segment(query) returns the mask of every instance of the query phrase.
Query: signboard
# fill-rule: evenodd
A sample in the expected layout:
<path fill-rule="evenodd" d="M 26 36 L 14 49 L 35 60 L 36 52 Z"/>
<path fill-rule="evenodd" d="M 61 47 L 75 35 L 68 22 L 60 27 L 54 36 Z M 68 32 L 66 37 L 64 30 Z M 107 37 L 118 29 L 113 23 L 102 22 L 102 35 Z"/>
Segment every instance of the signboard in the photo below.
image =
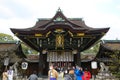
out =
<path fill-rule="evenodd" d="M 22 62 L 21 66 L 23 70 L 24 69 L 27 69 L 28 65 L 28 63 L 26 62 Z"/>
<path fill-rule="evenodd" d="M 96 61 L 92 61 L 91 64 L 91 68 L 93 69 L 97 69 L 97 62 Z"/>

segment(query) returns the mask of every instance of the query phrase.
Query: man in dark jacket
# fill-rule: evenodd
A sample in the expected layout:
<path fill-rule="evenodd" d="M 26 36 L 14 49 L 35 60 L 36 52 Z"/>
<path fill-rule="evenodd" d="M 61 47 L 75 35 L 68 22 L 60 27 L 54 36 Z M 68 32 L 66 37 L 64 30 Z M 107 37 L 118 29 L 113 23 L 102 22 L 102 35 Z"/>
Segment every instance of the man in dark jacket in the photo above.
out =
<path fill-rule="evenodd" d="M 34 71 L 33 74 L 32 73 L 28 79 L 29 80 L 38 80 L 38 76 L 36 75 L 36 71 Z"/>
<path fill-rule="evenodd" d="M 65 80 L 76 80 L 76 77 L 74 73 L 74 69 L 70 69 L 69 72 L 69 74 L 65 75 Z"/>

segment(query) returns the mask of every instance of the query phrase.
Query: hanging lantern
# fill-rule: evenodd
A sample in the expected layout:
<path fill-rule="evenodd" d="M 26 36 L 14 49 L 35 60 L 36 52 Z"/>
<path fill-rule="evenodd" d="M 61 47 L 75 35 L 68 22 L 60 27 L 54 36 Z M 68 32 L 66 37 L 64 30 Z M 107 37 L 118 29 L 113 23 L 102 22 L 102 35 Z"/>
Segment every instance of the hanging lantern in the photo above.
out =
<path fill-rule="evenodd" d="M 28 63 L 26 62 L 22 62 L 21 66 L 23 70 L 24 68 L 26 70 L 28 67 Z"/>
<path fill-rule="evenodd" d="M 91 68 L 93 69 L 97 69 L 97 62 L 96 61 L 92 61 L 91 64 Z"/>
<path fill-rule="evenodd" d="M 9 62 L 9 57 L 7 56 L 4 60 L 4 65 L 7 66 L 8 66 Z"/>

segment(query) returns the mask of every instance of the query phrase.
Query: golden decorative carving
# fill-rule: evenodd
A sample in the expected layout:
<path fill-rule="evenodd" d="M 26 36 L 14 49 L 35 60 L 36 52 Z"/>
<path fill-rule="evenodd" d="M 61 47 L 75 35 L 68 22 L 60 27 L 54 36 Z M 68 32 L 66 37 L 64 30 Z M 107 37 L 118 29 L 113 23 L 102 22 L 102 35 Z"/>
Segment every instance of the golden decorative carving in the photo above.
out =
<path fill-rule="evenodd" d="M 38 33 L 35 34 L 36 37 L 39 37 L 44 36 L 42 34 Z"/>
<path fill-rule="evenodd" d="M 50 30 L 46 35 L 47 38 L 48 36 L 51 32 Z"/>
<path fill-rule="evenodd" d="M 77 33 L 77 36 L 84 36 L 86 34 L 82 33 Z"/>
<path fill-rule="evenodd" d="M 56 29 L 55 32 L 58 33 L 63 33 L 65 31 L 62 29 Z"/>
<path fill-rule="evenodd" d="M 73 37 L 73 33 L 69 31 L 68 32 L 71 36 L 72 37 Z"/>
<path fill-rule="evenodd" d="M 56 48 L 59 47 L 65 48 L 64 47 L 64 36 L 60 34 L 57 34 L 56 37 Z"/>

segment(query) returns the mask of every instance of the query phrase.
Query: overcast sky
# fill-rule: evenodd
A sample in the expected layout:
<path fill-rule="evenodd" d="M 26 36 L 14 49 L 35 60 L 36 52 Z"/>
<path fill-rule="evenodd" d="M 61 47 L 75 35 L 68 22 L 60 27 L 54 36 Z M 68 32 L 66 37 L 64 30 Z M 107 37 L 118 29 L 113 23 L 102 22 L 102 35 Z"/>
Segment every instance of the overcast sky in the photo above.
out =
<path fill-rule="evenodd" d="M 52 18 L 55 14 L 59 7 L 60 7 L 64 15 L 69 18 L 83 18 L 86 24 L 86 25 L 90 26 L 94 28 L 103 28 L 110 27 L 110 29 L 108 32 L 102 39 L 106 39 L 111 40 L 120 39 L 120 0 L 0 0 L 0 24 L 1 30 L 0 28 L 0 33 L 4 33 L 12 35 L 14 34 L 10 31 L 10 28 L 26 28 L 34 26 L 38 18 Z"/>

